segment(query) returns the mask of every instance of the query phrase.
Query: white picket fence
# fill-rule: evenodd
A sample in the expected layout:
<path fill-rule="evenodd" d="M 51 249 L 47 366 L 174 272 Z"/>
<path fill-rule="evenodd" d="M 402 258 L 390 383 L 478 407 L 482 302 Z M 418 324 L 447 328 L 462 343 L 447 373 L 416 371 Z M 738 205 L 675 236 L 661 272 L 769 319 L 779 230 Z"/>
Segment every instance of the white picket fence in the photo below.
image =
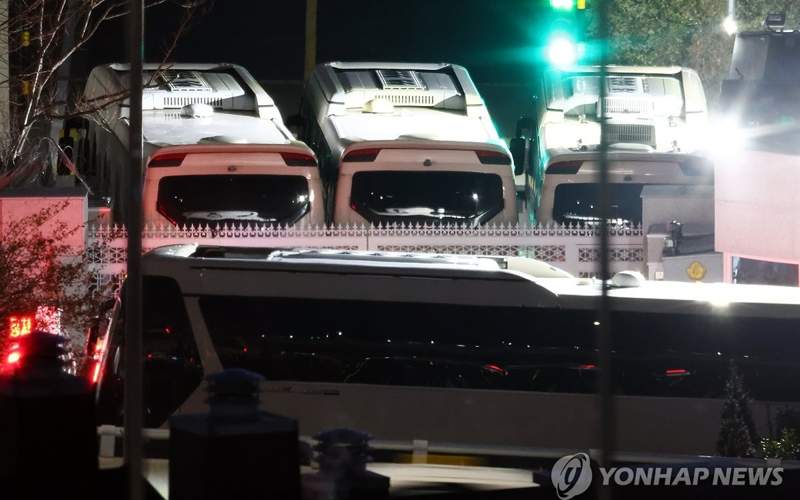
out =
<path fill-rule="evenodd" d="M 146 251 L 163 246 L 178 244 L 281 248 L 319 248 L 360 250 L 518 256 L 530 257 L 548 262 L 577 276 L 588 277 L 597 275 L 599 263 L 599 229 L 574 225 L 454 227 L 439 226 L 371 227 L 366 226 L 273 228 L 268 226 L 179 227 L 166 226 L 146 226 L 143 235 L 143 247 Z M 97 273 L 103 275 L 118 275 L 124 271 L 126 259 L 126 236 L 124 228 L 116 226 L 93 226 L 87 229 L 87 254 Z M 632 270 L 645 271 L 644 235 L 641 227 L 616 226 L 609 229 L 611 271 Z"/>

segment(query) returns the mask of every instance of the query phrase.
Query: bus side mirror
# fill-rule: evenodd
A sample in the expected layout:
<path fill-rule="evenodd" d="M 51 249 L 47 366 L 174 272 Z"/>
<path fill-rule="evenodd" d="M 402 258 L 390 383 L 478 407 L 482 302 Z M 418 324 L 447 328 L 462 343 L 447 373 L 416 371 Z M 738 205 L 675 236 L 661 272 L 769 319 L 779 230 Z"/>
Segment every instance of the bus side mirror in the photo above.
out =
<path fill-rule="evenodd" d="M 509 148 L 514 162 L 514 175 L 522 175 L 525 171 L 526 155 L 528 139 L 521 137 L 515 137 L 510 140 Z"/>

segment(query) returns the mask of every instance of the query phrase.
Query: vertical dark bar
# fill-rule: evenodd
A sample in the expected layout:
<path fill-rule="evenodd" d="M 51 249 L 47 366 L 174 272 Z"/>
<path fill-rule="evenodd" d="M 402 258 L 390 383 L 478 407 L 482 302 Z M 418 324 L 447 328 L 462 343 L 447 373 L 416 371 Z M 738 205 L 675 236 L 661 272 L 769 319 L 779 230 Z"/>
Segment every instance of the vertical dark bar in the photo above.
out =
<path fill-rule="evenodd" d="M 305 49 L 304 72 L 304 79 L 308 80 L 312 73 L 316 64 L 317 42 L 318 4 L 318 0 L 306 0 L 305 36 Z"/>
<path fill-rule="evenodd" d="M 610 0 L 598 0 L 598 10 L 600 54 L 600 83 L 599 87 L 601 139 L 600 144 L 599 179 L 600 237 L 600 264 L 599 272 L 602 285 L 598 308 L 598 319 L 599 323 L 598 342 L 600 376 L 598 389 L 600 404 L 600 442 L 601 446 L 600 465 L 604 467 L 610 467 L 615 443 L 615 418 L 613 394 L 613 371 L 611 349 L 612 330 L 607 281 L 610 277 L 609 252 L 609 224 L 608 149 L 608 140 L 606 119 L 605 100 L 607 93 L 606 79 L 608 59 L 610 51 L 610 35 L 608 10 Z M 611 499 L 611 488 L 602 488 L 598 489 L 600 499 Z"/>
<path fill-rule="evenodd" d="M 129 500 L 141 500 L 143 496 L 143 442 L 142 437 L 143 415 L 142 350 L 142 278 L 141 274 L 142 234 L 142 164 L 143 150 L 142 127 L 142 95 L 143 79 L 142 75 L 144 40 L 144 9 L 143 0 L 129 0 L 129 57 L 130 61 L 129 82 L 130 95 L 129 100 L 129 140 L 130 162 L 127 171 L 127 204 L 126 217 L 127 239 L 127 264 L 125 334 L 125 385 L 124 392 L 125 434 L 125 455 L 129 484 Z"/>

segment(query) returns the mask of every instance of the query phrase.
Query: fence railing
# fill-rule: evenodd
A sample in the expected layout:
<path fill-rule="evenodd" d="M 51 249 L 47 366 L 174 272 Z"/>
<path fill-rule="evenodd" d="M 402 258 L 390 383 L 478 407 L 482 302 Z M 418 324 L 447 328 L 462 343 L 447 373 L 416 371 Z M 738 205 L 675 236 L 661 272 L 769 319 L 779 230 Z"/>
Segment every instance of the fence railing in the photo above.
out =
<path fill-rule="evenodd" d="M 534 226 L 486 226 L 478 228 L 455 226 L 401 226 L 379 227 L 360 226 L 275 228 L 270 226 L 199 226 L 179 227 L 170 225 L 146 226 L 143 232 L 143 249 L 148 250 L 173 244 L 194 244 L 220 246 L 291 248 L 296 247 L 356 250 L 444 253 L 479 255 L 525 256 L 548 262 L 577 276 L 588 277 L 596 275 L 600 256 L 598 235 L 600 230 L 591 226 L 553 224 Z M 118 274 L 124 271 L 126 259 L 125 249 L 126 235 L 124 228 L 117 226 L 93 226 L 88 229 L 86 250 L 90 261 L 100 274 Z M 641 227 L 614 226 L 609 229 L 610 239 L 611 272 L 626 270 L 645 271 L 644 235 Z"/>

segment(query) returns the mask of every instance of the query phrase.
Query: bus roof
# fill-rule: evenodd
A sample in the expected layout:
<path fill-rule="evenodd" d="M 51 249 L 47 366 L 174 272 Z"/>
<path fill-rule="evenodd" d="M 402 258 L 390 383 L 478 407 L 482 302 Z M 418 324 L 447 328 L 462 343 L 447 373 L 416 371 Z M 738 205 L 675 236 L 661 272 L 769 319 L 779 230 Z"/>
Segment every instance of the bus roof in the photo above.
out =
<path fill-rule="evenodd" d="M 800 318 L 800 288 L 763 285 L 748 285 L 723 283 L 681 282 L 642 280 L 637 286 L 625 287 L 612 287 L 609 292 L 612 302 L 611 309 L 620 311 L 693 313 L 704 314 L 716 314 L 722 316 L 760 316 Z M 575 279 L 536 279 L 537 283 L 559 296 L 559 305 L 566 308 L 591 309 L 596 308 L 596 301 L 601 291 L 601 282 L 597 280 Z"/>
<path fill-rule="evenodd" d="M 368 114 L 357 111 L 329 117 L 338 135 L 343 141 L 352 142 L 389 140 L 432 140 L 474 142 L 485 142 L 500 141 L 493 124 L 487 123 L 480 117 L 470 117 L 454 112 L 424 108 L 403 108 L 388 114 Z"/>
<path fill-rule="evenodd" d="M 218 109 L 248 114 L 262 118 L 282 120 L 279 110 L 272 99 L 247 70 L 241 66 L 227 63 L 172 63 L 160 64 L 148 63 L 143 66 L 144 73 L 143 106 L 144 110 L 179 109 L 188 104 L 199 103 L 211 104 Z M 118 115 L 127 116 L 127 99 L 118 99 L 128 88 L 127 76 L 129 71 L 129 64 L 113 63 L 94 67 L 89 75 L 84 91 L 84 98 L 101 103 L 107 99 L 110 107 L 121 108 Z"/>
<path fill-rule="evenodd" d="M 709 161 L 700 155 L 688 153 L 672 152 L 647 151 L 635 149 L 628 150 L 611 148 L 607 156 L 609 161 L 638 161 L 642 162 L 647 161 L 671 163 L 698 162 L 705 162 Z M 552 148 L 547 150 L 548 163 L 552 163 L 558 161 L 599 161 L 601 155 L 597 148 L 591 148 L 584 150 L 579 150 L 564 148 Z"/>
<path fill-rule="evenodd" d="M 367 252 L 332 250 L 305 250 L 221 247 L 209 247 L 194 245 L 173 245 L 154 250 L 144 257 L 145 274 L 180 275 L 185 272 L 188 280 L 195 280 L 192 273 L 203 270 L 204 281 L 196 286 L 209 290 L 211 272 L 276 272 L 287 278 L 285 285 L 301 296 L 308 285 L 308 292 L 318 296 L 329 292 L 319 289 L 318 280 L 294 279 L 298 272 L 337 274 L 343 280 L 389 275 L 399 277 L 446 279 L 441 281 L 464 280 L 463 284 L 451 290 L 462 290 L 451 299 L 463 303 L 593 310 L 601 291 L 600 280 L 574 278 L 565 273 L 561 275 L 541 266 L 543 274 L 538 276 L 525 272 L 524 264 L 499 257 L 486 257 L 386 252 Z M 666 312 L 688 314 L 715 314 L 728 317 L 743 316 L 800 318 L 800 289 L 791 287 L 673 282 L 640 280 L 628 286 L 611 286 L 612 310 L 638 312 Z M 378 281 L 383 285 L 365 290 L 361 299 L 381 300 L 376 291 L 387 294 L 385 300 L 398 296 L 387 281 Z M 240 280 L 231 279 L 223 288 L 239 291 Z M 342 286 L 350 295 L 359 296 L 360 286 Z M 401 295 L 409 300 L 424 300 L 418 295 L 407 295 L 403 289 Z M 258 293 L 263 285 L 253 284 L 248 293 Z M 426 295 L 423 291 L 426 287 L 417 284 L 414 288 L 418 294 Z M 435 302 L 447 302 L 450 297 L 436 297 Z M 268 282 L 277 287 L 277 282 L 262 279 L 251 281 Z M 495 294 L 489 297 L 484 294 L 491 290 Z M 471 289 L 469 283 L 474 283 L 477 288 Z"/>
<path fill-rule="evenodd" d="M 149 110 L 143 112 L 143 134 L 146 142 L 157 146 L 198 144 L 203 142 L 249 144 L 289 144 L 293 142 L 292 134 L 279 122 L 241 114 L 220 112 L 214 112 L 211 116 L 192 118 L 182 116 L 174 110 Z"/>
<path fill-rule="evenodd" d="M 687 69 L 679 66 L 644 66 L 622 65 L 608 65 L 607 72 L 611 74 L 645 74 L 668 75 L 676 75 Z M 598 65 L 593 66 L 575 66 L 557 72 L 568 74 L 573 73 L 599 73 L 602 68 Z"/>
<path fill-rule="evenodd" d="M 328 62 L 317 66 L 311 78 L 318 84 L 326 101 L 331 104 L 343 104 L 360 107 L 367 101 L 377 96 L 402 106 L 421 106 L 464 111 L 471 106 L 486 106 L 465 68 L 457 65 L 445 63 L 359 62 Z"/>

